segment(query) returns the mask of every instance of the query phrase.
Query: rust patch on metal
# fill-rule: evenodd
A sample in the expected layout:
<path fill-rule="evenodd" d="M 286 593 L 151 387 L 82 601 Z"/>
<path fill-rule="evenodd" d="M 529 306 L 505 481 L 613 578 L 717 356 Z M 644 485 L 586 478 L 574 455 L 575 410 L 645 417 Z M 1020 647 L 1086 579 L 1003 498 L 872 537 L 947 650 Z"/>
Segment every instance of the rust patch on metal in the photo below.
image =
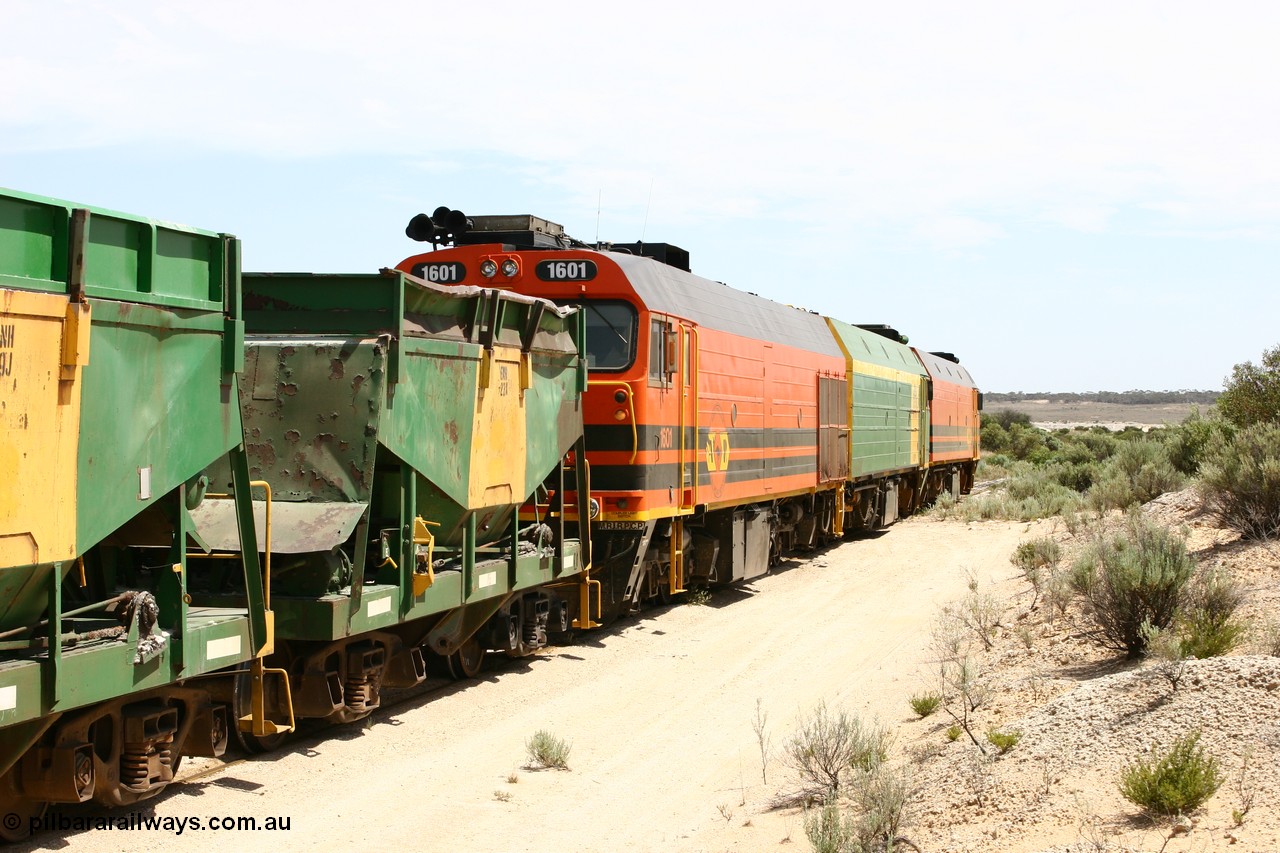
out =
<path fill-rule="evenodd" d="M 298 391 L 298 385 L 291 383 L 290 383 L 280 385 L 280 389 L 283 394 L 290 396 L 295 396 Z"/>
<path fill-rule="evenodd" d="M 344 366 L 342 360 L 338 359 L 332 359 L 330 363 L 330 379 L 336 380 L 344 377 Z"/>
<path fill-rule="evenodd" d="M 366 379 L 366 377 L 362 374 L 356 374 L 352 382 L 353 396 L 358 395 Z"/>
<path fill-rule="evenodd" d="M 261 467 L 268 469 L 274 466 L 276 459 L 275 447 L 269 442 L 253 444 L 246 444 L 246 450 L 249 456 L 257 460 L 261 463 Z"/>
<path fill-rule="evenodd" d="M 449 442 L 456 445 L 458 441 L 458 428 L 456 420 L 450 420 L 444 424 L 444 429 Z"/>
<path fill-rule="evenodd" d="M 301 436 L 300 432 L 294 429 L 290 429 L 285 432 L 286 439 L 291 443 L 295 444 L 300 440 Z"/>

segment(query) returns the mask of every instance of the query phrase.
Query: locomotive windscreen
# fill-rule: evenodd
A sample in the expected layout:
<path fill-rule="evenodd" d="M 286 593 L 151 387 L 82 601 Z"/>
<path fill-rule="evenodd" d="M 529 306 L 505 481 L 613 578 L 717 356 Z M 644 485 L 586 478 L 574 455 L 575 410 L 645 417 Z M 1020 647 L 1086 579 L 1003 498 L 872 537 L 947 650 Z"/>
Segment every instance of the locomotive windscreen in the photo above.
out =
<path fill-rule="evenodd" d="M 634 307 L 627 302 L 611 300 L 584 300 L 579 302 L 561 303 L 575 305 L 584 312 L 586 327 L 586 352 L 589 368 L 594 371 L 614 371 L 626 369 L 633 363 L 636 350 L 637 313 Z"/>

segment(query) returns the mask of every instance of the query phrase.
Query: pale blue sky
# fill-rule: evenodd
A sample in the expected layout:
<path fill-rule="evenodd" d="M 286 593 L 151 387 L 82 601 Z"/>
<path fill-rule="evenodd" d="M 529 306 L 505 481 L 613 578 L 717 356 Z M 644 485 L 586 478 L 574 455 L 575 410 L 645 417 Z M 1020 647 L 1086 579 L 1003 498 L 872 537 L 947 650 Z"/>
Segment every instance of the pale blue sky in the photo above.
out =
<path fill-rule="evenodd" d="M 409 217 L 443 204 L 474 214 L 531 213 L 561 223 L 578 239 L 669 241 L 690 250 L 695 273 L 855 323 L 892 323 L 923 348 L 954 350 L 987 391 L 1219 388 L 1233 365 L 1280 343 L 1280 7 L 1273 3 L 648 3 L 641 6 L 572 2 L 171 3 L 0 0 L 5 46 L 0 63 L 0 185 L 237 234 L 250 270 L 372 271 L 420 250 L 402 234 Z"/>

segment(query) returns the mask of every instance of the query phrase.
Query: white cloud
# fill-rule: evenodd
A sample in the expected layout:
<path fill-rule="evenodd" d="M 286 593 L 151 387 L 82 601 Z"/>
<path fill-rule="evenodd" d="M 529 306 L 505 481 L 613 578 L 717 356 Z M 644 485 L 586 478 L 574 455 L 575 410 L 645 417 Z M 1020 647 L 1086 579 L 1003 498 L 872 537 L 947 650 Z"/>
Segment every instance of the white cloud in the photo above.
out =
<path fill-rule="evenodd" d="M 640 205 L 652 182 L 695 216 L 751 216 L 784 198 L 855 221 L 912 225 L 922 219 L 1007 214 L 1092 230 L 1106 227 L 1120 206 L 1183 211 L 1194 220 L 1278 216 L 1280 112 L 1273 83 L 1280 76 L 1278 8 L 1244 4 L 1206 10 L 1197 4 L 930 4 L 902 8 L 795 4 L 783 15 L 743 15 L 740 5 L 657 3 L 638 18 L 629 10 L 570 1 L 551 13 L 522 4 L 365 3 L 355 15 L 348 3 L 316 2 L 303 15 L 284 5 L 233 2 L 202 6 L 19 2 L 10 16 L 11 47 L 0 60 L 3 78 L 23 81 L 0 92 L 0 146 L 46 149 L 153 141 L 178 146 L 294 157 L 349 152 L 457 162 L 479 151 L 541 163 L 547 182 L 594 196 L 607 172 Z M 55 32 L 61 49 L 48 51 L 48 34 Z"/>
<path fill-rule="evenodd" d="M 937 250 L 951 250 L 978 247 L 1008 235 L 1001 226 L 970 217 L 958 216 L 946 216 L 933 218 L 919 224 L 914 230 L 916 234 Z"/>

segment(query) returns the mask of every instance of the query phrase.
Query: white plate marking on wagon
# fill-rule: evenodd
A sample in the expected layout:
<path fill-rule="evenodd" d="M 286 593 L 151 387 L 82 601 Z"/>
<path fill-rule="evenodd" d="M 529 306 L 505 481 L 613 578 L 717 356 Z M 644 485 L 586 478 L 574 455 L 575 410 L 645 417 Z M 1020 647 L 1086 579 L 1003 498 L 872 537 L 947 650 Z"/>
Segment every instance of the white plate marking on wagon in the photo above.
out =
<path fill-rule="evenodd" d="M 17 685 L 9 685 L 11 686 L 0 687 L 0 711 L 12 710 L 17 707 Z"/>
<path fill-rule="evenodd" d="M 242 647 L 240 634 L 208 641 L 206 645 L 206 653 L 205 657 L 207 661 L 239 654 Z"/>
<path fill-rule="evenodd" d="M 367 605 L 367 615 L 371 617 L 389 612 L 392 605 L 391 597 L 389 595 L 379 599 L 369 601 Z"/>
<path fill-rule="evenodd" d="M 564 554 L 564 569 L 567 571 L 573 569 L 575 564 L 575 554 L 571 552 Z"/>
<path fill-rule="evenodd" d="M 484 588 L 494 586 L 497 581 L 497 571 L 483 573 L 477 577 L 477 588 Z"/>

